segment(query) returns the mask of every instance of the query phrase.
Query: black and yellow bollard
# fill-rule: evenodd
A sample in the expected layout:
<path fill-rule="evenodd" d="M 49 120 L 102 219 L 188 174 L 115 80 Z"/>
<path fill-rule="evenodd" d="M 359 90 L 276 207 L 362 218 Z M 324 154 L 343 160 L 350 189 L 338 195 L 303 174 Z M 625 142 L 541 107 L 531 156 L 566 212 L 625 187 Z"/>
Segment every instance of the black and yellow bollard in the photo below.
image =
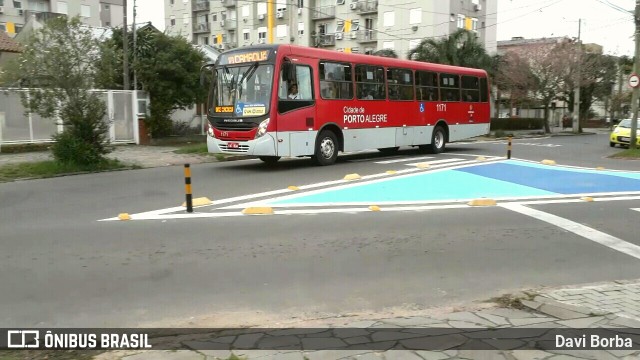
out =
<path fill-rule="evenodd" d="M 185 164 L 184 167 L 185 181 L 186 203 L 186 210 L 188 213 L 192 213 L 193 211 L 192 194 L 191 181 L 191 177 L 190 164 Z"/>
<path fill-rule="evenodd" d="M 508 146 L 507 155 L 507 159 L 511 159 L 512 145 L 512 138 L 510 135 L 508 138 Z"/>

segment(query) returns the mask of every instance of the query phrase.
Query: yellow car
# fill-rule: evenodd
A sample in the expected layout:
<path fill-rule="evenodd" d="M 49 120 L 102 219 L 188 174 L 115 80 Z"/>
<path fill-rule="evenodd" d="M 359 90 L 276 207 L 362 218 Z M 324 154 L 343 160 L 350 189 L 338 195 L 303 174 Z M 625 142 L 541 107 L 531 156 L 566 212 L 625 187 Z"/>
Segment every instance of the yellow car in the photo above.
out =
<path fill-rule="evenodd" d="M 614 129 L 610 135 L 610 146 L 613 147 L 617 144 L 624 146 L 628 146 L 630 142 L 631 126 L 631 119 L 623 119 L 616 125 Z M 640 145 L 640 130 L 637 130 L 636 135 L 637 145 Z"/>

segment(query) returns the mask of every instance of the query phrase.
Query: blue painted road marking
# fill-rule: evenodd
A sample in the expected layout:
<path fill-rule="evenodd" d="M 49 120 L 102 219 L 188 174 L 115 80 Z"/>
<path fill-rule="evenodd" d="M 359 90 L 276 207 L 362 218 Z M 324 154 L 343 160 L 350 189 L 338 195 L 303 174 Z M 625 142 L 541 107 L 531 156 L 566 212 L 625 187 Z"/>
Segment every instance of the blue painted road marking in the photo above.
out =
<path fill-rule="evenodd" d="M 358 184 L 349 184 L 345 186 L 307 194 L 301 194 L 273 200 L 267 203 L 274 205 L 334 204 L 349 203 L 372 203 L 419 201 L 457 201 L 485 197 L 497 199 L 504 198 L 539 197 L 578 194 L 640 191 L 640 173 L 601 171 L 535 164 L 521 161 L 511 160 L 500 162 L 474 165 L 466 167 L 435 172 L 430 171 Z"/>

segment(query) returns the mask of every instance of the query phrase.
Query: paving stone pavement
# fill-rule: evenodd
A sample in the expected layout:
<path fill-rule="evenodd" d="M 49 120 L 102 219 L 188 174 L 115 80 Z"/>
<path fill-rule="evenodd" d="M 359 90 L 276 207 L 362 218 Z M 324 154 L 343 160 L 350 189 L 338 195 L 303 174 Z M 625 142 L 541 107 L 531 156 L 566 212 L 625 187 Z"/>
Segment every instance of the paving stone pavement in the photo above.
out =
<path fill-rule="evenodd" d="M 173 152 L 180 148 L 177 146 L 153 146 L 131 145 L 117 145 L 112 153 L 108 154 L 107 157 L 120 160 L 125 163 L 138 165 L 145 168 L 150 167 L 181 165 L 188 163 L 193 164 L 218 161 L 216 156 L 207 154 L 177 154 Z M 50 151 L 40 151 L 36 152 L 31 152 L 11 154 L 0 154 L 0 165 L 51 160 L 52 156 Z"/>
<path fill-rule="evenodd" d="M 195 359 L 228 359 L 234 356 L 244 359 L 274 360 L 278 359 L 291 360 L 357 359 L 361 360 L 426 359 L 502 359 L 506 360 L 567 359 L 640 359 L 640 350 L 629 349 L 611 350 L 542 350 L 544 346 L 532 350 L 528 341 L 553 329 L 588 329 L 578 331 L 598 331 L 615 328 L 623 334 L 632 334 L 636 349 L 640 349 L 640 318 L 635 314 L 640 298 L 640 280 L 635 280 L 526 292 L 533 300 L 521 300 L 523 308 L 518 309 L 495 306 L 478 310 L 453 312 L 424 316 L 370 319 L 351 319 L 347 317 L 327 319 L 322 328 L 297 327 L 292 329 L 249 329 L 249 333 L 206 334 L 197 339 L 191 338 L 177 341 L 184 347 L 192 349 L 217 348 L 223 350 L 133 351 L 108 352 L 97 356 L 96 360 L 142 360 L 161 359 L 172 360 Z M 429 351 L 413 350 L 433 339 L 424 337 L 425 332 L 433 331 L 434 327 L 449 334 L 438 336 L 437 347 L 443 349 L 459 349 L 443 351 Z M 234 345 L 238 347 L 262 347 L 275 344 L 273 336 L 280 336 L 282 350 L 224 350 Z M 297 350 L 328 342 L 338 350 Z M 531 338 L 516 336 L 508 337 L 516 329 L 530 331 Z M 486 350 L 464 350 L 465 347 Z M 339 347 L 352 347 L 341 351 Z M 399 350 L 384 350 L 392 347 Z"/>

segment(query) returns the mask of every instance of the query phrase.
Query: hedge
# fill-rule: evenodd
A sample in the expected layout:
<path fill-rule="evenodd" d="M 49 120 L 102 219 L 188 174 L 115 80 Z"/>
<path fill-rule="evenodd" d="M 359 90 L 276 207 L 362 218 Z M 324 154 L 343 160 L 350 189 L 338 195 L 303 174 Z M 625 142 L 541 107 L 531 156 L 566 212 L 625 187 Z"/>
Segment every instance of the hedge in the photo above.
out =
<path fill-rule="evenodd" d="M 490 131 L 501 130 L 539 130 L 544 128 L 544 119 L 538 118 L 492 118 L 491 121 Z"/>

